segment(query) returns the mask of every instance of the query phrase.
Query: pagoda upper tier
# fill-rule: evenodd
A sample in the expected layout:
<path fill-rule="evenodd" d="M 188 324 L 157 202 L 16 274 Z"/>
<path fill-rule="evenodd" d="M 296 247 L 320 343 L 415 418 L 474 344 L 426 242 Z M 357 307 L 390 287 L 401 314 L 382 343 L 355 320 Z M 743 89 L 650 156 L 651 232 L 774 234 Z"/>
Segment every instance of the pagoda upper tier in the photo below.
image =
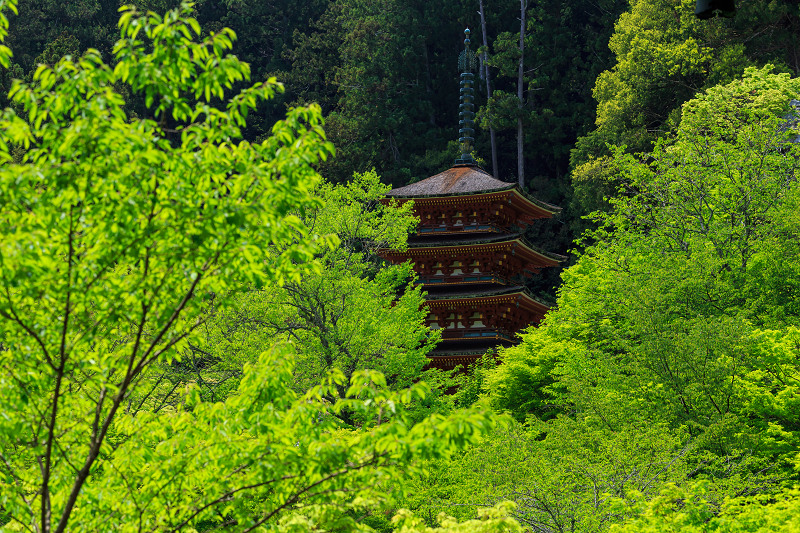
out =
<path fill-rule="evenodd" d="M 526 226 L 536 220 L 553 216 L 560 208 L 537 200 L 521 192 L 515 184 L 498 180 L 476 165 L 457 165 L 445 171 L 418 182 L 388 192 L 387 196 L 398 200 L 413 199 L 415 203 L 415 211 L 420 220 L 417 236 L 474 233 L 502 233 L 510 231 L 515 227 Z"/>

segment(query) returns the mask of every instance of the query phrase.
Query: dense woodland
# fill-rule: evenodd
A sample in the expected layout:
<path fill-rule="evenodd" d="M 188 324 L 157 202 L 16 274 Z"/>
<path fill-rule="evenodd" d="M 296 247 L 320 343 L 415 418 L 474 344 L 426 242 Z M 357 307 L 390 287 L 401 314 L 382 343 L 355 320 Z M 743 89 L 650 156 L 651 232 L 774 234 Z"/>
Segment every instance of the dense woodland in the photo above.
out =
<path fill-rule="evenodd" d="M 693 0 L 456 1 L 366 0 L 139 2 L 121 9 L 115 0 L 0 0 L 2 112 L 0 133 L 0 531 L 327 531 L 472 532 L 797 531 L 800 511 L 800 131 L 800 7 L 795 0 L 739 0 L 734 19 L 697 20 Z M 555 301 L 543 324 L 521 333 L 521 343 L 458 373 L 425 368 L 438 334 L 425 326 L 424 297 L 409 265 L 386 265 L 375 251 L 403 247 L 416 224 L 410 207 L 378 203 L 387 190 L 447 169 L 457 155 L 458 57 L 467 25 L 480 61 L 476 157 L 502 180 L 521 181 L 530 194 L 565 207 L 559 218 L 530 231 L 529 238 L 547 250 L 572 254 L 568 265 L 530 287 Z"/>

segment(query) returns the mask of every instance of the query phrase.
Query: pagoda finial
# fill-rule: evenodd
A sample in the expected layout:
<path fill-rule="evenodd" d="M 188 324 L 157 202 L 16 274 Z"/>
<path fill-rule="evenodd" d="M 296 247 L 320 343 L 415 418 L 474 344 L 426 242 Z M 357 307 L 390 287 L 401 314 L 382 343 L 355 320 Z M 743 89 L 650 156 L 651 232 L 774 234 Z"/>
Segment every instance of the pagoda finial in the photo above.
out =
<path fill-rule="evenodd" d="M 455 160 L 455 164 L 475 164 L 471 154 L 474 141 L 474 91 L 473 87 L 474 75 L 472 71 L 476 69 L 477 59 L 475 54 L 470 48 L 470 31 L 467 27 L 464 31 L 465 37 L 464 42 L 465 46 L 459 57 L 459 68 L 462 72 L 460 84 L 459 129 L 459 142 L 461 146 L 461 156 Z"/>

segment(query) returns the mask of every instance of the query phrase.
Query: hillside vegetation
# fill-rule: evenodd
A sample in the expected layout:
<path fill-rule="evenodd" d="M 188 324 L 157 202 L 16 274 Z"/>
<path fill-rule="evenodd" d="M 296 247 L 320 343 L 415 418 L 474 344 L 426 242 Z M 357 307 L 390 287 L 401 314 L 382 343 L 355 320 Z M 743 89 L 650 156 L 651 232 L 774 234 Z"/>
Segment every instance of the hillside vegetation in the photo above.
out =
<path fill-rule="evenodd" d="M 800 503 L 800 246 L 798 6 L 790 1 L 742 0 L 736 19 L 698 21 L 691 0 L 491 2 L 202 0 L 192 5 L 162 0 L 140 2 L 0 0 L 2 112 L 0 130 L 0 531 L 156 531 L 638 532 L 797 532 Z M 461 373 L 424 368 L 439 335 L 425 326 L 424 296 L 409 265 L 385 265 L 378 249 L 404 250 L 416 224 L 411 205 L 381 204 L 386 191 L 448 168 L 456 154 L 458 57 L 467 25 L 481 61 L 477 158 L 509 182 L 522 167 L 528 193 L 566 207 L 559 219 L 532 228 L 528 237 L 549 250 L 573 253 L 567 266 L 529 287 L 557 301 L 541 326 L 521 332 L 521 343 Z"/>

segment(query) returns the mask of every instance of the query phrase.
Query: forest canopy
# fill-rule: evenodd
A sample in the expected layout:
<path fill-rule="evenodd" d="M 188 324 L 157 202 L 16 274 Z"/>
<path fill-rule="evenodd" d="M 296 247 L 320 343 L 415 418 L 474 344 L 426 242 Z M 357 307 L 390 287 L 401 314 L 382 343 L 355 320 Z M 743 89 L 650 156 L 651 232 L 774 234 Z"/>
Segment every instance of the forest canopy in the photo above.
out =
<path fill-rule="evenodd" d="M 421 532 L 792 531 L 800 502 L 800 193 L 797 182 L 800 111 L 796 37 L 799 13 L 794 1 L 742 1 L 735 19 L 697 20 L 692 0 L 526 2 L 316 0 L 307 2 L 145 0 L 132 2 L 0 0 L 2 114 L 0 136 L 0 525 L 2 531 L 386 531 Z M 386 265 L 378 249 L 404 250 L 417 224 L 412 205 L 381 201 L 388 190 L 448 168 L 457 154 L 457 57 L 468 25 L 479 57 L 477 159 L 499 177 L 566 208 L 559 219 L 529 230 L 527 237 L 555 252 L 575 247 L 565 270 L 535 280 L 529 288 L 557 299 L 543 323 L 520 334 L 520 343 L 457 373 L 426 367 L 440 334 L 426 326 L 425 296 L 409 264 Z"/>

